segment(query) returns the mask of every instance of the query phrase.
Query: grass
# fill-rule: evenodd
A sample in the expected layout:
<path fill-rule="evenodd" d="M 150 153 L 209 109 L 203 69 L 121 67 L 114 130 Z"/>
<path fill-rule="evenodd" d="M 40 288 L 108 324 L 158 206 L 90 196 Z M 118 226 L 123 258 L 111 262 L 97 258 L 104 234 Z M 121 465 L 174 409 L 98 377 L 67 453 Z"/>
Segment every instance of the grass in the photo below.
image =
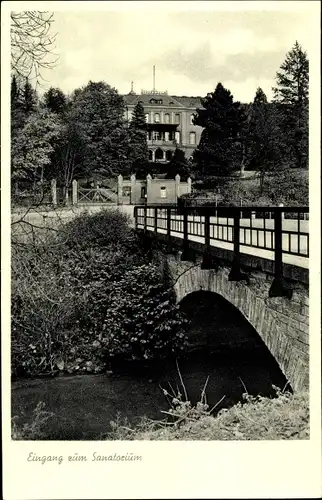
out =
<path fill-rule="evenodd" d="M 245 392 L 242 401 L 228 409 L 223 409 L 214 417 L 215 408 L 224 400 L 225 396 L 212 408 L 208 407 L 206 394 L 207 380 L 201 392 L 200 400 L 196 405 L 192 405 L 185 391 L 185 387 L 181 378 L 184 397 L 177 386 L 177 392 L 170 385 L 169 389 L 161 388 L 169 403 L 169 409 L 161 412 L 166 416 L 163 420 L 157 421 L 144 417 L 135 425 L 130 424 L 127 419 L 117 415 L 116 420 L 109 422 L 111 430 L 98 438 L 102 440 L 163 440 L 167 441 L 178 440 L 221 441 L 290 440 L 309 439 L 309 398 L 307 393 L 290 394 L 275 387 L 276 395 L 275 399 L 259 396 L 252 396 Z M 45 439 L 44 429 L 50 424 L 50 419 L 56 417 L 52 413 L 46 412 L 43 403 L 39 403 L 34 411 L 32 422 L 19 427 L 17 417 L 12 418 L 12 439 L 21 440 L 34 440 Z"/>
<path fill-rule="evenodd" d="M 115 422 L 111 422 L 112 432 L 108 433 L 105 438 L 112 440 L 192 440 L 213 441 L 242 440 L 288 440 L 309 439 L 309 398 L 307 393 L 292 394 L 273 386 L 276 392 L 276 398 L 270 398 L 259 396 L 251 396 L 246 391 L 243 395 L 243 401 L 228 409 L 222 409 L 214 418 L 213 413 L 216 407 L 221 403 L 225 396 L 212 408 L 207 405 L 206 390 L 207 381 L 201 392 L 201 399 L 194 407 L 188 399 L 185 392 L 185 400 L 180 393 L 174 394 L 172 387 L 170 393 L 163 388 L 164 395 L 171 398 L 169 411 L 163 411 L 167 416 L 167 420 L 157 422 L 144 417 L 136 427 L 131 427 L 126 420 L 122 422 L 120 415 Z"/>

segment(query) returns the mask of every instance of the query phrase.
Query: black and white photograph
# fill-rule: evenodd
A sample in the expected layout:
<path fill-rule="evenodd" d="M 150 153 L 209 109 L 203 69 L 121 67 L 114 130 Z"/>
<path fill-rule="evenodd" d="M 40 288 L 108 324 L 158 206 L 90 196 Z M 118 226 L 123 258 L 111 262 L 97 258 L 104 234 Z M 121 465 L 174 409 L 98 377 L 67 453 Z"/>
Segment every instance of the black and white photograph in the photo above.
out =
<path fill-rule="evenodd" d="M 311 72 L 319 59 L 314 52 L 320 5 L 316 1 L 300 2 L 108 2 L 86 2 L 7 2 L 8 53 L 6 96 L 8 127 L 8 160 L 2 162 L 3 191 L 9 192 L 7 216 L 9 258 L 3 279 L 8 276 L 8 388 L 9 441 L 24 448 L 26 470 L 61 470 L 69 460 L 84 468 L 89 461 L 104 470 L 113 462 L 126 462 L 133 475 L 143 458 L 139 446 L 151 441 L 228 446 L 228 442 L 283 443 L 298 441 L 309 449 L 318 415 L 312 416 L 311 391 L 320 391 L 313 378 L 312 341 L 319 352 L 320 328 L 313 329 L 311 303 L 319 299 L 319 285 L 314 285 L 320 270 L 311 271 L 315 245 L 320 242 L 319 214 L 313 214 L 312 196 L 320 177 L 319 147 L 312 151 L 313 132 L 312 91 L 320 80 Z M 57 449 L 58 442 L 63 446 L 74 443 L 67 455 Z M 98 444 L 85 453 L 79 445 Z M 314 373 L 318 380 L 320 367 L 315 364 Z M 37 442 L 48 443 L 38 452 Z"/>

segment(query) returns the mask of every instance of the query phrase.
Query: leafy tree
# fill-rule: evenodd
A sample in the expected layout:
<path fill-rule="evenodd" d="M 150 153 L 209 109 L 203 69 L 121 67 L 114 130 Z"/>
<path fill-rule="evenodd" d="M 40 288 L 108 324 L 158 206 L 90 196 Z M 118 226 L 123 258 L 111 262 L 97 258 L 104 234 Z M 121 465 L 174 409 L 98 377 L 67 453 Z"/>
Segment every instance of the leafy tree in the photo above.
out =
<path fill-rule="evenodd" d="M 187 159 L 186 159 L 184 151 L 179 148 L 176 148 L 170 162 L 167 166 L 167 171 L 166 178 L 170 178 L 173 179 L 178 173 L 182 179 L 186 179 L 189 175 L 189 164 Z"/>
<path fill-rule="evenodd" d="M 77 123 L 71 118 L 70 113 L 67 112 L 62 119 L 60 117 L 60 133 L 53 145 L 54 150 L 51 159 L 50 177 L 55 178 L 62 184 L 66 195 L 66 193 L 77 173 L 79 173 L 82 169 L 82 151 L 86 146 L 85 139 Z"/>
<path fill-rule="evenodd" d="M 309 79 L 309 63 L 306 52 L 302 50 L 302 48 L 297 41 L 292 49 L 287 53 L 286 58 L 276 75 L 276 87 L 273 87 L 274 96 L 274 100 L 279 106 L 279 110 L 282 129 L 286 135 L 290 153 L 294 159 L 297 167 L 307 167 L 308 159 L 308 113 L 309 97 L 308 93 Z"/>
<path fill-rule="evenodd" d="M 50 156 L 53 150 L 52 140 L 60 134 L 60 127 L 54 115 L 45 110 L 38 109 L 37 112 L 31 113 L 21 128 L 17 129 L 11 140 L 11 177 L 15 180 L 31 180 L 35 182 L 43 179 L 44 167 L 50 163 Z"/>
<path fill-rule="evenodd" d="M 228 175 L 236 166 L 241 158 L 241 150 L 240 133 L 245 120 L 245 116 L 239 102 L 234 102 L 233 97 L 229 90 L 225 89 L 219 82 L 214 92 L 208 94 L 201 102 L 202 108 L 198 109 L 194 119 L 194 124 L 203 127 L 200 143 L 194 153 L 194 158 L 202 175 Z"/>
<path fill-rule="evenodd" d="M 266 96 L 262 89 L 258 88 L 255 95 L 253 103 L 249 107 L 248 117 L 247 144 L 247 159 L 248 165 L 259 172 L 260 176 L 260 187 L 262 191 L 267 172 L 276 172 L 282 165 L 283 138 L 279 127 L 278 118 L 279 118 L 276 105 L 268 103 Z"/>
<path fill-rule="evenodd" d="M 86 86 L 74 92 L 71 102 L 70 119 L 78 126 L 79 132 L 83 140 L 82 150 L 78 152 L 82 154 L 82 168 L 86 171 L 88 175 L 103 174 L 108 175 L 114 175 L 127 172 L 129 168 L 128 152 L 129 146 L 128 130 L 124 121 L 124 112 L 125 108 L 123 99 L 116 90 L 104 82 L 94 82 L 90 81 Z"/>
<path fill-rule="evenodd" d="M 44 102 L 47 108 L 51 111 L 58 114 L 61 114 L 65 112 L 67 107 L 67 99 L 64 93 L 59 88 L 55 88 L 51 87 L 44 95 Z"/>
<path fill-rule="evenodd" d="M 147 175 L 148 171 L 148 151 L 146 131 L 147 129 L 146 121 L 143 104 L 139 101 L 134 108 L 132 118 L 129 127 L 129 157 L 132 164 L 131 166 L 132 172 L 138 176 Z"/>

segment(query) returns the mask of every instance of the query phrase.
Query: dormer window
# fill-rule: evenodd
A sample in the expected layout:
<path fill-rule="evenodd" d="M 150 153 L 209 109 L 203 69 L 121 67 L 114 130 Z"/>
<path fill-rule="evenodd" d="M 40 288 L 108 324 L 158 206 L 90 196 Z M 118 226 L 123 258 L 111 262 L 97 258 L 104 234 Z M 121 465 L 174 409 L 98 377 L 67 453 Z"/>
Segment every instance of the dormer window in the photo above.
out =
<path fill-rule="evenodd" d="M 156 102 L 156 100 L 155 99 L 151 99 L 150 102 L 151 104 L 155 104 Z"/>

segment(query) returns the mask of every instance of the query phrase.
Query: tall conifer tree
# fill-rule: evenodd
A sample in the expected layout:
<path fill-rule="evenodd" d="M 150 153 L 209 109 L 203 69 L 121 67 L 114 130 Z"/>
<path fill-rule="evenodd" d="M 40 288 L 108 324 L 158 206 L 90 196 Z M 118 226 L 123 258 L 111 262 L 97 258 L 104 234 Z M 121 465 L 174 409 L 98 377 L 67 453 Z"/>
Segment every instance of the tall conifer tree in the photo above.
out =
<path fill-rule="evenodd" d="M 245 118 L 246 118 L 239 102 L 234 102 L 233 97 L 229 90 L 224 88 L 219 82 L 214 92 L 208 94 L 205 98 L 201 100 L 202 108 L 198 108 L 194 120 L 194 124 L 203 127 L 200 143 L 194 153 L 194 158 L 197 164 L 199 171 L 202 175 L 227 175 L 234 169 L 241 160 L 241 149 L 240 135 Z"/>
<path fill-rule="evenodd" d="M 273 87 L 274 97 L 274 101 L 278 104 L 281 122 L 281 126 L 287 138 L 290 156 L 294 158 L 294 162 L 297 167 L 307 167 L 308 163 L 308 135 L 309 77 L 309 63 L 307 54 L 296 40 L 292 49 L 287 53 L 286 58 L 276 75 L 276 87 Z"/>

